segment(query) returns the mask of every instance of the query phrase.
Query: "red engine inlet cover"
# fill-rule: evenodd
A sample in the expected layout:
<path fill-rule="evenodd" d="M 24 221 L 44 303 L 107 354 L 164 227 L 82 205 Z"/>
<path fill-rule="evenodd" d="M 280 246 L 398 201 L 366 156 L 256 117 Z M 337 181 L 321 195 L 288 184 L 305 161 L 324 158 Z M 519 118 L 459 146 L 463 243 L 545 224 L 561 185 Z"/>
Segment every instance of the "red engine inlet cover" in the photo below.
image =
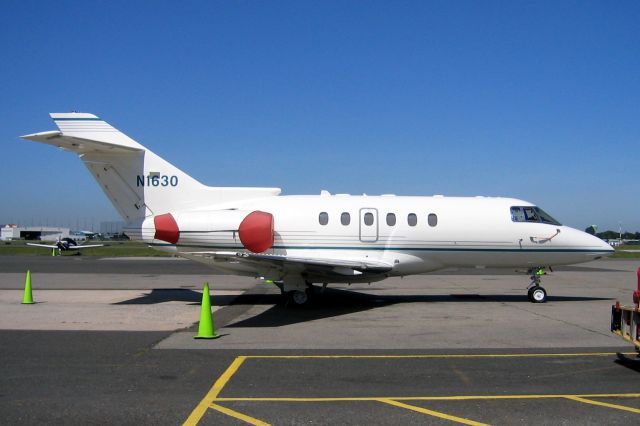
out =
<path fill-rule="evenodd" d="M 273 215 L 269 213 L 260 211 L 254 211 L 246 216 L 241 223 L 239 227 L 239 236 L 243 246 L 252 252 L 257 253 L 261 253 L 272 247 L 274 242 L 273 219 Z"/>
<path fill-rule="evenodd" d="M 176 244 L 179 239 L 180 233 L 178 226 L 173 216 L 169 213 L 167 214 L 159 215 L 154 217 L 155 233 L 154 238 L 160 240 L 165 241 L 172 244 Z"/>

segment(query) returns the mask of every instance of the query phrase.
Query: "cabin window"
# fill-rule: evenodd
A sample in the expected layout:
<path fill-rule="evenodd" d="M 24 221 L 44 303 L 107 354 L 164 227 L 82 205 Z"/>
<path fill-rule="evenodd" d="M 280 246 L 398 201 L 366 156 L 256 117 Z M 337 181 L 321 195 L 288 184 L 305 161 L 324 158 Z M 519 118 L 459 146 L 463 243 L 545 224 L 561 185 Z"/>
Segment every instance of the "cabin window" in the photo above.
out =
<path fill-rule="evenodd" d="M 407 219 L 409 227 L 410 226 L 416 226 L 417 224 L 417 215 L 414 213 L 409 213 Z"/>
<path fill-rule="evenodd" d="M 428 215 L 428 225 L 432 227 L 434 227 L 437 225 L 438 219 L 436 214 L 431 213 L 431 214 Z"/>
<path fill-rule="evenodd" d="M 531 206 L 515 206 L 511 208 L 511 215 L 512 221 L 517 222 L 524 222 L 541 223 L 550 224 L 558 226 L 562 226 L 559 222 L 552 217 L 541 209 L 537 207 Z"/>
<path fill-rule="evenodd" d="M 319 215 L 319 221 L 320 225 L 324 225 L 323 226 L 328 224 L 329 217 L 327 212 L 321 212 Z"/>
<path fill-rule="evenodd" d="M 386 222 L 388 226 L 395 226 L 396 222 L 396 215 L 393 213 L 388 213 L 386 216 Z"/>
<path fill-rule="evenodd" d="M 364 223 L 366 226 L 370 226 L 373 225 L 374 221 L 374 217 L 372 213 L 368 212 L 364 214 Z"/>
<path fill-rule="evenodd" d="M 341 224 L 345 226 L 349 225 L 350 223 L 350 214 L 347 212 L 343 212 L 341 215 Z"/>

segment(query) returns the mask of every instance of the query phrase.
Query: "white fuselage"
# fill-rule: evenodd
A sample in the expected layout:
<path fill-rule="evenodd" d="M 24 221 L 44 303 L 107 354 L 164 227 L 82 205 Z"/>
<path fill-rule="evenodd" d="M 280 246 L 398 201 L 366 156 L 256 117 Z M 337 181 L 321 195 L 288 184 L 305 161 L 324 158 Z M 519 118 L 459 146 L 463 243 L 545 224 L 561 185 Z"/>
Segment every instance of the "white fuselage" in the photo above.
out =
<path fill-rule="evenodd" d="M 264 211 L 272 214 L 274 219 L 274 244 L 265 254 L 280 255 L 290 257 L 380 261 L 394 266 L 391 271 L 375 279 L 367 274 L 351 276 L 338 275 L 333 280 L 324 276 L 316 278 L 326 282 L 374 281 L 389 276 L 398 276 L 423 273 L 449 267 L 492 267 L 525 268 L 581 263 L 609 254 L 613 249 L 598 238 L 566 226 L 542 223 L 514 222 L 509 208 L 533 204 L 517 199 L 480 197 L 443 197 L 322 195 L 317 196 L 277 196 L 237 203 L 218 208 L 201 210 L 201 221 L 215 222 L 217 211 Z M 164 247 L 182 254 L 205 251 L 245 251 L 233 227 L 213 230 L 193 225 L 188 233 L 182 233 L 176 245 L 153 239 L 152 224 L 145 220 L 140 233 L 130 229 L 128 233 L 157 247 Z M 251 275 L 265 274 L 246 265 L 227 263 L 215 265 L 236 273 Z M 271 279 L 282 279 L 275 271 Z M 327 219 L 326 224 L 321 223 L 320 215 Z"/>

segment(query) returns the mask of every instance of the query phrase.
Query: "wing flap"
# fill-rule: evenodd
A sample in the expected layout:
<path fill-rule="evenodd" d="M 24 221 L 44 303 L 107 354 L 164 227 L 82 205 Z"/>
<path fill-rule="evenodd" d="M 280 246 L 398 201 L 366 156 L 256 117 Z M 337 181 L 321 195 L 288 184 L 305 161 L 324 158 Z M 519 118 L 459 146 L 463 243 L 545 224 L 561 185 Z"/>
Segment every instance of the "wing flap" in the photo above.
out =
<path fill-rule="evenodd" d="M 305 271 L 322 272 L 329 272 L 335 274 L 349 276 L 364 274 L 381 274 L 389 272 L 393 269 L 392 265 L 382 262 L 368 260 L 352 260 L 302 257 L 275 255 L 240 252 L 198 252 L 182 253 L 185 257 L 206 256 L 218 260 L 234 261 L 251 265 L 258 269 L 268 268 L 270 269 L 277 268 L 281 270 L 295 270 L 299 272 Z"/>

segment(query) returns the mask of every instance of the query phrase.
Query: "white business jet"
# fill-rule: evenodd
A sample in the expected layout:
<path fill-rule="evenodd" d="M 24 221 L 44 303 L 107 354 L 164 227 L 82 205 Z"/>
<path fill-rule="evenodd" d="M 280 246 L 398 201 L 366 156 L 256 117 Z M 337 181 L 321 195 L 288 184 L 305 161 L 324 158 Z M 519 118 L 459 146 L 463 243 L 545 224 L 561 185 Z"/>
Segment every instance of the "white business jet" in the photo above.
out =
<path fill-rule="evenodd" d="M 333 195 L 323 190 L 320 195 L 281 196 L 279 188 L 215 187 L 205 186 L 96 116 L 88 113 L 51 113 L 58 130 L 27 135 L 23 138 L 55 146 L 78 154 L 127 224 L 125 231 L 131 238 L 234 274 L 258 277 L 275 283 L 296 304 L 305 304 L 313 292 L 313 284 L 375 282 L 391 277 L 424 273 L 450 267 L 501 267 L 527 270 L 532 279 L 527 292 L 533 303 L 546 302 L 547 294 L 540 281 L 546 267 L 587 262 L 612 253 L 613 248 L 596 237 L 561 224 L 540 208 L 519 199 L 484 197 L 405 196 L 365 196 Z"/>

